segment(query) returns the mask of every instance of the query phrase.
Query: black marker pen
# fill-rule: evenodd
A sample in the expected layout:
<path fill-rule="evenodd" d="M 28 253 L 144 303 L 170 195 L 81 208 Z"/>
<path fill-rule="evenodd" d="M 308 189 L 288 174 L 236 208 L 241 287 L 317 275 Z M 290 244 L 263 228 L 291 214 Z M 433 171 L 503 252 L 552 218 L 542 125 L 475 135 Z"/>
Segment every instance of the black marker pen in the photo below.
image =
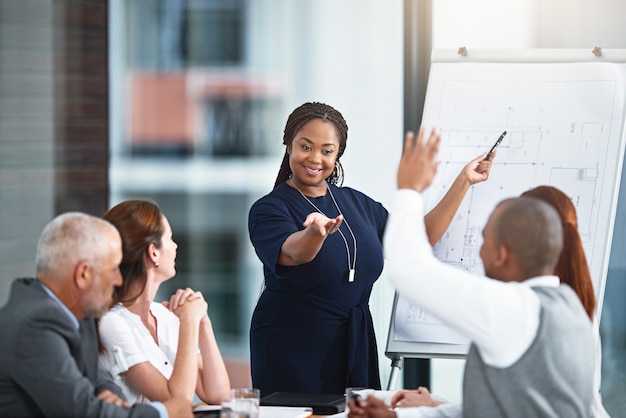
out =
<path fill-rule="evenodd" d="M 490 158 L 493 152 L 494 152 L 501 142 L 506 134 L 507 134 L 507 131 L 504 131 L 497 140 L 488 153 L 486 157 L 483 161 L 489 161 Z"/>

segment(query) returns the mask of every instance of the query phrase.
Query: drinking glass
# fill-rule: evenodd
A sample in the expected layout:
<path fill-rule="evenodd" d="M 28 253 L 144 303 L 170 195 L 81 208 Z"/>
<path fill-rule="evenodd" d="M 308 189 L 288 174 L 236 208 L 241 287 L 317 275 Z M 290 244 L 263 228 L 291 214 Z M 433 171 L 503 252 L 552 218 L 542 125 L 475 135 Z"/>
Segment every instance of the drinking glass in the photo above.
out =
<path fill-rule="evenodd" d="M 231 400 L 230 407 L 233 414 L 238 417 L 254 418 L 258 418 L 259 414 L 260 396 L 260 390 L 251 388 L 236 388 L 231 390 Z"/>

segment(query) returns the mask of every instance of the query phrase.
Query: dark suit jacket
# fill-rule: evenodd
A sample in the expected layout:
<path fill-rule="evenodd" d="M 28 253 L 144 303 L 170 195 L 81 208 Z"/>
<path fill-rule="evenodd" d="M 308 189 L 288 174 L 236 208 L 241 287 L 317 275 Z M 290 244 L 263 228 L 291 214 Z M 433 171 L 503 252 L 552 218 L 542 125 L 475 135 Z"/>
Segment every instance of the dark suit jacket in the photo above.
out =
<path fill-rule="evenodd" d="M 95 327 L 92 319 L 83 320 L 79 331 L 56 301 L 50 298 L 37 279 L 18 279 L 13 282 L 9 301 L 0 311 L 0 417 L 57 417 L 61 418 L 124 417 L 159 417 L 158 411 L 150 405 L 135 405 L 128 409 L 109 404 L 97 399 L 95 395 L 106 388 L 120 395 L 120 390 L 98 365 Z"/>
<path fill-rule="evenodd" d="M 77 359 L 77 363 L 82 373 L 91 381 L 95 388 L 94 393 L 97 395 L 103 391 L 108 390 L 114 393 L 121 398 L 125 399 L 122 389 L 116 385 L 110 373 L 101 366 L 98 360 L 98 349 L 97 342 L 96 325 L 93 318 L 84 318 L 80 323 L 79 331 L 82 345 L 81 354 L 81 359 Z"/>

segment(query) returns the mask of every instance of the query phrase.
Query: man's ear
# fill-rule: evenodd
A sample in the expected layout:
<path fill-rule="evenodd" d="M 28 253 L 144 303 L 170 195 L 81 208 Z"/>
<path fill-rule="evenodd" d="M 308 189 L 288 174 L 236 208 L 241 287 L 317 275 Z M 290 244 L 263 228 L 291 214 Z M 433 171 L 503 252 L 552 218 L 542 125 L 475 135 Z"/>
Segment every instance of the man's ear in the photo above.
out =
<path fill-rule="evenodd" d="M 510 251 L 505 245 L 501 244 L 496 247 L 497 248 L 496 252 L 497 252 L 494 264 L 498 267 L 504 267 L 508 262 L 509 264 L 511 255 Z"/>
<path fill-rule="evenodd" d="M 93 272 L 92 267 L 88 262 L 83 261 L 78 264 L 74 270 L 74 282 L 77 288 L 82 291 L 88 288 L 91 284 Z"/>

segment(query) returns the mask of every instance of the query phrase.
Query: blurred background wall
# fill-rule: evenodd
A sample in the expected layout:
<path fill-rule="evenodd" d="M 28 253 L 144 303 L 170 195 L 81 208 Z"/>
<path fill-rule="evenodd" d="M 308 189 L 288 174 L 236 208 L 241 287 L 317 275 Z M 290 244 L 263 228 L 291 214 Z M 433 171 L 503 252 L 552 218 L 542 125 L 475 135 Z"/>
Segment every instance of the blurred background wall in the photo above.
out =
<path fill-rule="evenodd" d="M 12 278 L 22 275 L 32 275 L 36 241 L 44 225 L 58 213 L 70 210 L 80 210 L 100 215 L 109 205 L 109 180 L 108 9 L 106 1 L 82 1 L 0 0 L 0 304 L 6 300 Z"/>

